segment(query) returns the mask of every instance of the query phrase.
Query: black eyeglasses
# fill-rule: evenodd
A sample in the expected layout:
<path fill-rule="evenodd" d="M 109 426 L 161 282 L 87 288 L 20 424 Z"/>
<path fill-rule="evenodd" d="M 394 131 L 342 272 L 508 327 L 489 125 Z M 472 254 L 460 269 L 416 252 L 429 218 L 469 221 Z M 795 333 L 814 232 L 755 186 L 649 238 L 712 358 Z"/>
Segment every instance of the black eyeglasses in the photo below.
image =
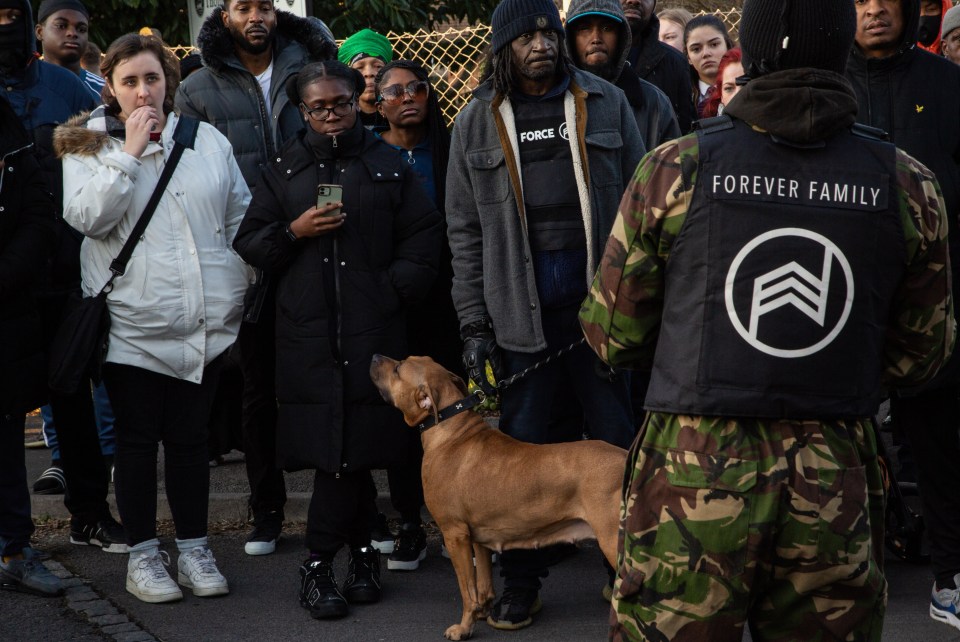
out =
<path fill-rule="evenodd" d="M 405 93 L 412 99 L 423 98 L 427 96 L 429 92 L 429 82 L 422 80 L 413 81 L 404 86 L 397 84 L 386 87 L 381 90 L 380 101 L 393 105 L 397 105 L 403 103 Z"/>
<path fill-rule="evenodd" d="M 323 121 L 327 120 L 331 113 L 339 117 L 347 116 L 354 108 L 355 102 L 353 100 L 346 102 L 338 103 L 331 107 L 320 107 L 313 109 L 309 109 L 305 104 L 301 103 L 301 107 L 306 114 L 314 121 Z"/>

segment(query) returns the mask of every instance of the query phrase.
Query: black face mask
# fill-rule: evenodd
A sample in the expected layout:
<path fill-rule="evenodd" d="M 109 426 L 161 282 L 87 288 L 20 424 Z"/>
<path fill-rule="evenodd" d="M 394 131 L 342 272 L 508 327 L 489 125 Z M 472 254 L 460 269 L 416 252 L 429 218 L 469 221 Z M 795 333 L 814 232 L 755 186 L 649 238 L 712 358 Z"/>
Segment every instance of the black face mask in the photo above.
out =
<path fill-rule="evenodd" d="M 0 26 L 0 73 L 6 76 L 15 75 L 21 73 L 29 58 L 30 52 L 25 51 L 27 40 L 25 30 L 27 26 L 25 20 L 19 20 L 9 24 Z"/>
<path fill-rule="evenodd" d="M 936 16 L 920 16 L 917 34 L 919 44 L 926 46 L 930 46 L 935 42 L 940 33 L 942 18 L 941 14 Z"/>

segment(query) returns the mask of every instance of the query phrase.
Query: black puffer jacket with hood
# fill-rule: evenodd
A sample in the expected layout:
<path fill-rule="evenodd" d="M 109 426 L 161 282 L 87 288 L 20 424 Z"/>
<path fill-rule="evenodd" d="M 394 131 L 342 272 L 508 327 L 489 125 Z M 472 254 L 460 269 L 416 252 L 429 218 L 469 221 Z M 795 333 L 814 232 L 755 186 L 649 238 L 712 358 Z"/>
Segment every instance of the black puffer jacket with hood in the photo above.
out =
<path fill-rule="evenodd" d="M 289 102 L 284 88 L 287 81 L 307 63 L 336 58 L 337 47 L 320 25 L 278 9 L 273 56 L 273 66 L 270 101 L 272 117 L 268 118 L 262 92 L 256 78 L 245 68 L 236 55 L 234 42 L 218 11 L 213 12 L 204 22 L 197 39 L 204 67 L 186 78 L 178 89 L 175 102 L 181 113 L 213 124 L 232 144 L 237 162 L 249 187 L 253 191 L 262 170 L 286 141 L 292 139 L 304 126 L 298 107 Z"/>
<path fill-rule="evenodd" d="M 639 41 L 633 39 L 628 55 L 628 60 L 636 71 L 639 77 L 657 86 L 670 98 L 682 133 L 688 133 L 697 117 L 690 90 L 690 67 L 684 55 L 672 47 L 659 41 L 659 19 L 653 14 Z"/>
<path fill-rule="evenodd" d="M 855 45 L 848 61 L 846 76 L 854 88 L 859 106 L 858 122 L 886 131 L 894 143 L 934 172 L 942 190 L 951 232 L 949 236 L 951 262 L 955 271 L 960 262 L 960 235 L 953 231 L 960 229 L 960 66 L 916 46 L 920 9 L 919 0 L 903 0 L 904 32 L 897 50 L 893 55 L 883 58 L 867 58 Z M 960 296 L 960 279 L 953 278 L 954 299 Z M 960 367 L 949 368 L 952 379 L 960 379 Z M 955 358 L 951 364 L 960 362 Z"/>
<path fill-rule="evenodd" d="M 619 0 L 571 0 L 567 10 L 565 27 L 566 35 L 565 42 L 568 52 L 576 65 L 585 69 L 576 50 L 576 39 L 577 19 L 590 14 L 601 14 L 618 17 L 620 21 L 617 42 L 618 49 L 610 54 L 615 64 L 611 72 L 605 79 L 624 91 L 634 112 L 640 132 L 647 149 L 651 150 L 663 143 L 679 137 L 681 133 L 673 107 L 667 95 L 651 83 L 641 79 L 627 60 L 630 49 L 632 36 L 624 16 Z"/>

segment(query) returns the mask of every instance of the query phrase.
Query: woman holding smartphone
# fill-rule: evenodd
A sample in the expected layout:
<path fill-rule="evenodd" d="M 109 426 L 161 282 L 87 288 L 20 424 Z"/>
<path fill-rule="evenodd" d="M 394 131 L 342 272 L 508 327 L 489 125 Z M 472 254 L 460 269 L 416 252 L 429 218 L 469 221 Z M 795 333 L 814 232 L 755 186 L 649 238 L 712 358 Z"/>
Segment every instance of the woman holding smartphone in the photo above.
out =
<path fill-rule="evenodd" d="M 409 431 L 398 412 L 383 401 L 368 374 L 373 354 L 407 355 L 406 309 L 426 294 L 435 280 L 443 233 L 441 217 L 407 163 L 360 124 L 356 100 L 366 87 L 362 75 L 341 63 L 330 61 L 308 64 L 287 85 L 288 98 L 300 107 L 307 128 L 284 146 L 262 176 L 236 238 L 235 247 L 248 262 L 272 274 L 277 283 L 277 395 L 279 407 L 277 453 L 283 469 L 315 469 L 314 490 L 308 513 L 306 541 L 309 557 L 300 568 L 300 602 L 316 618 L 342 617 L 348 613 L 348 603 L 368 603 L 380 600 L 379 553 L 369 545 L 376 492 L 369 470 L 396 465 L 405 454 Z M 350 548 L 349 571 L 341 590 L 334 577 L 332 558 L 345 545 Z M 338 186 L 342 191 L 342 200 L 330 201 Z"/>

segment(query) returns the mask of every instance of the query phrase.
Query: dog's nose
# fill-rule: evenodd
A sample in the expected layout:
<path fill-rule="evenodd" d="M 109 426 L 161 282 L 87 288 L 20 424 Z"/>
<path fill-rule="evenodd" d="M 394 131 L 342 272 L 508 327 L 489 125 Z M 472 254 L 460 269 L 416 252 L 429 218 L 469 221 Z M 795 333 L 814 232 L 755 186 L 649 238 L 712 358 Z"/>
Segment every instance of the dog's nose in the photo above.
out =
<path fill-rule="evenodd" d="M 374 367 L 378 366 L 382 361 L 384 358 L 382 355 L 378 354 L 374 354 L 372 357 L 371 362 L 371 366 Z"/>

